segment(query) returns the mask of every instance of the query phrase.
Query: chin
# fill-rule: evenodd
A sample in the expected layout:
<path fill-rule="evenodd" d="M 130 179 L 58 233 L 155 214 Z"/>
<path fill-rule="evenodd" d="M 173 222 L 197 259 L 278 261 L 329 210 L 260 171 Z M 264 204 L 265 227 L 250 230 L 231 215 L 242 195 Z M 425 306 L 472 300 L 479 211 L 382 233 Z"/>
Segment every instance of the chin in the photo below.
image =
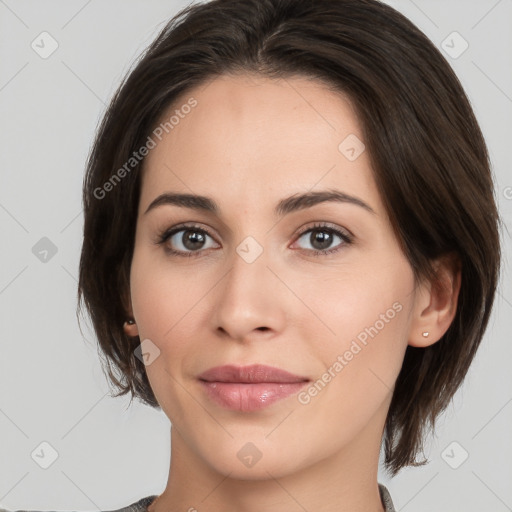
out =
<path fill-rule="evenodd" d="M 279 478 L 293 473 L 308 465 L 306 458 L 310 456 L 310 453 L 303 453 L 303 448 L 288 446 L 281 440 L 276 443 L 271 443 L 265 438 L 266 434 L 259 436 L 242 436 L 234 439 L 230 438 L 228 442 L 220 445 L 212 446 L 197 447 L 200 451 L 202 447 L 206 450 L 201 454 L 207 464 L 216 472 L 233 479 L 246 480 L 267 480 L 272 477 Z M 305 457 L 301 460 L 297 459 L 300 452 Z"/>
<path fill-rule="evenodd" d="M 266 480 L 273 477 L 278 478 L 288 475 L 296 471 L 296 462 L 291 464 L 293 458 L 275 454 L 271 457 L 263 457 L 251 466 L 247 466 L 238 459 L 237 454 L 230 453 L 220 457 L 217 456 L 215 460 L 208 460 L 213 470 L 230 478 L 230 479 L 251 481 Z M 276 456 L 280 459 L 276 461 Z"/>

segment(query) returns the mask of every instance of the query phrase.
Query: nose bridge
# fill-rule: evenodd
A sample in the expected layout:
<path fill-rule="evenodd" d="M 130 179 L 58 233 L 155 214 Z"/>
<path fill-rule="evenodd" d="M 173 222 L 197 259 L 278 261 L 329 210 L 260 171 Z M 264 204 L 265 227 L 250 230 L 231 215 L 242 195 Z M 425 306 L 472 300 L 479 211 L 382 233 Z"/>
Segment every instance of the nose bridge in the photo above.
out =
<path fill-rule="evenodd" d="M 231 258 L 231 268 L 225 276 L 217 294 L 215 303 L 217 328 L 220 327 L 234 338 L 242 339 L 255 329 L 265 327 L 274 330 L 280 330 L 284 318 L 283 303 L 279 296 L 279 282 L 271 270 L 270 253 L 254 237 L 247 237 L 235 248 Z"/>
<path fill-rule="evenodd" d="M 270 251 L 254 238 L 249 236 L 244 239 L 239 245 L 234 248 L 234 252 L 231 259 L 231 269 L 226 277 L 227 281 L 223 294 L 227 302 L 233 301 L 241 306 L 241 308 L 245 308 L 250 304 L 261 306 L 264 301 L 260 300 L 265 297 L 265 291 L 269 285 L 269 277 L 273 274 L 268 270 Z"/>

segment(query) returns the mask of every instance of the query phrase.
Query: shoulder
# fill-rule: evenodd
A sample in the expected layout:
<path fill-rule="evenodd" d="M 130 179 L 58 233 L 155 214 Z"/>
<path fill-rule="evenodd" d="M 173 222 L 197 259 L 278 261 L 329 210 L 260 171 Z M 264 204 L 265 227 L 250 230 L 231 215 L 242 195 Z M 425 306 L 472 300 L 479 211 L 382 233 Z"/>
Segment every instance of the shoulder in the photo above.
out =
<path fill-rule="evenodd" d="M 103 511 L 106 512 L 145 512 L 148 505 L 155 499 L 156 499 L 157 495 L 153 495 L 141 499 L 125 507 L 119 509 L 113 510 Z M 0 507 L 0 512 L 38 512 L 36 511 L 27 511 L 17 510 L 11 511 Z"/>

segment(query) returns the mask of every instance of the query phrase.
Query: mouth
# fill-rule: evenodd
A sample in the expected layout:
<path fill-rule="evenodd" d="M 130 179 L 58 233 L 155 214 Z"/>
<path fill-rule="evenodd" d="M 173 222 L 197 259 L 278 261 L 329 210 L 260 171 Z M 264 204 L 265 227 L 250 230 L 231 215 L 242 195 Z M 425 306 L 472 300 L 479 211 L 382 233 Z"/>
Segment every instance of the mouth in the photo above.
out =
<path fill-rule="evenodd" d="M 248 366 L 240 366 L 228 365 L 211 368 L 197 377 L 207 396 L 217 404 L 228 409 L 248 412 L 263 409 L 278 401 L 295 394 L 311 380 L 309 378 L 293 374 L 284 370 L 269 366 L 256 364 Z"/>

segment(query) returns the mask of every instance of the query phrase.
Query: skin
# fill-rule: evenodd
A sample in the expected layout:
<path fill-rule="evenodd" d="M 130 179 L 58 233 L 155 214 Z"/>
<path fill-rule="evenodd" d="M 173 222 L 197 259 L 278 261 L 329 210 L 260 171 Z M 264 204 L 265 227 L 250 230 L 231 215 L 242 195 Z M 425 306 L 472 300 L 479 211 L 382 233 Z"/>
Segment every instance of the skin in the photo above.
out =
<path fill-rule="evenodd" d="M 192 510 L 261 512 L 286 511 L 383 511 L 377 484 L 379 451 L 386 416 L 407 345 L 423 347 L 438 341 L 453 321 L 461 276 L 440 260 L 438 283 L 415 282 L 411 266 L 399 248 L 374 180 L 367 150 L 351 162 L 337 147 L 351 133 L 364 140 L 362 129 L 349 99 L 317 82 L 299 77 L 282 80 L 242 75 L 219 77 L 184 94 L 164 118 L 193 96 L 198 103 L 150 152 L 145 161 L 130 281 L 130 312 L 137 324 L 125 327 L 128 334 L 151 340 L 161 353 L 145 368 L 156 398 L 171 422 L 171 461 L 167 487 L 150 509 L 155 512 Z M 346 352 L 355 338 L 397 303 L 402 307 L 310 402 L 302 405 L 295 394 L 256 412 L 231 411 L 212 402 L 204 393 L 196 376 L 214 365 L 260 363 L 275 366 L 316 381 Z M 365 201 L 375 213 L 355 204 L 327 202 L 279 217 L 272 212 L 278 201 L 290 195 L 333 188 Z M 164 191 L 208 195 L 220 205 L 219 215 L 168 204 L 145 210 Z M 183 244 L 183 231 L 162 245 L 154 243 L 160 232 L 184 222 L 194 223 L 212 233 L 194 250 Z M 320 222 L 354 235 L 350 245 L 335 235 L 325 250 L 340 247 L 338 252 L 315 256 L 312 250 L 322 248 L 307 229 Z M 250 264 L 235 251 L 247 236 L 255 238 L 264 252 Z M 261 459 L 250 468 L 243 464 L 236 454 L 249 441 L 261 451 Z M 168 254 L 164 246 L 196 255 L 190 258 Z"/>

